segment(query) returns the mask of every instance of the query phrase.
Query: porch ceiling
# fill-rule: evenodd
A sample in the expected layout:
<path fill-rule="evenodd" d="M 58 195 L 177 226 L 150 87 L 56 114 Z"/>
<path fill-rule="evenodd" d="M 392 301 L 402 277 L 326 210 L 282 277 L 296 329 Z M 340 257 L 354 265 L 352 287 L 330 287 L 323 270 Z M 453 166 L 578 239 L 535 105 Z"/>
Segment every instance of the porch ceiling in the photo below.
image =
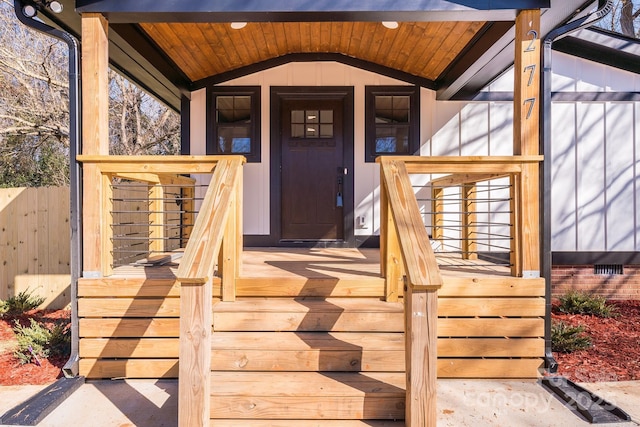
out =
<path fill-rule="evenodd" d="M 205 84 L 216 83 L 290 61 L 336 60 L 436 90 L 438 99 L 469 99 L 512 64 L 514 55 L 513 26 L 517 10 L 542 8 L 540 39 L 553 28 L 594 5 L 594 0 L 411 0 L 403 2 L 388 0 L 335 0 L 315 2 L 280 0 L 196 0 L 168 1 L 146 0 L 127 1 L 115 0 L 58 0 L 65 6 L 62 14 L 54 14 L 46 7 L 38 15 L 41 19 L 78 37 L 81 31 L 81 15 L 85 13 L 102 13 L 109 22 L 110 61 L 114 67 L 176 110 L 180 110 L 182 99 Z M 234 21 L 248 21 L 248 25 L 240 30 L 232 30 L 229 23 Z M 399 28 L 392 30 L 383 27 L 380 21 L 399 21 Z M 19 0 L 29 3 L 34 0 Z"/>
<path fill-rule="evenodd" d="M 193 82 L 289 54 L 304 53 L 336 53 L 400 71 L 435 82 L 474 38 L 484 28 L 485 22 L 400 22 L 398 29 L 388 29 L 379 22 L 253 22 L 238 30 L 231 29 L 230 23 L 141 23 L 141 28 L 182 71 Z"/>

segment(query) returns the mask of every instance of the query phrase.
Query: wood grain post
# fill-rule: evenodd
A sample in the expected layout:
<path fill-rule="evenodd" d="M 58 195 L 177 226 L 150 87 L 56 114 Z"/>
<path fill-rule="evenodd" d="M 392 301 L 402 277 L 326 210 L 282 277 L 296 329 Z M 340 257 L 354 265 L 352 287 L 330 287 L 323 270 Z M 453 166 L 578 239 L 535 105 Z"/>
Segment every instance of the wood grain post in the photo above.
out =
<path fill-rule="evenodd" d="M 477 187 L 475 184 L 466 184 L 461 186 L 462 194 L 461 206 L 462 238 L 462 258 L 469 260 L 478 260 L 477 245 L 477 241 L 472 239 L 477 238 L 477 216 L 476 209 L 477 205 L 476 201 Z"/>
<path fill-rule="evenodd" d="M 437 290 L 422 289 L 416 290 L 409 285 L 405 289 L 404 297 L 405 303 L 405 323 L 407 392 L 405 414 L 405 426 L 410 427 L 436 426 L 437 422 L 436 392 L 437 370 Z"/>
<path fill-rule="evenodd" d="M 150 240 L 149 244 L 151 252 L 164 252 L 165 248 L 163 237 L 165 237 L 165 229 L 164 224 L 166 223 L 165 219 L 164 196 L 164 190 L 163 186 L 159 184 L 149 185 L 149 212 L 149 232 Z"/>
<path fill-rule="evenodd" d="M 380 206 L 381 224 L 381 271 L 385 280 L 385 300 L 389 302 L 397 302 L 399 296 L 402 277 L 402 261 L 399 244 L 394 221 L 390 209 L 389 201 L 386 187 L 383 180 L 381 180 Z"/>
<path fill-rule="evenodd" d="M 108 113 L 109 107 L 108 76 L 108 23 L 102 15 L 95 13 L 82 14 L 82 116 L 82 154 L 98 155 L 108 155 L 109 133 Z M 83 173 L 83 275 L 96 276 L 105 275 L 110 270 L 108 266 L 103 265 L 103 261 L 107 256 L 103 251 L 106 230 L 103 227 L 103 219 L 108 213 L 103 211 L 104 204 L 102 177 L 97 165 L 84 165 Z"/>
<path fill-rule="evenodd" d="M 239 275 L 238 266 L 238 261 L 236 249 L 238 245 L 237 238 L 237 222 L 238 220 L 236 199 L 238 194 L 234 194 L 232 203 L 226 225 L 218 262 L 218 275 L 221 276 L 222 288 L 222 301 L 235 301 L 236 297 L 236 280 Z"/>
<path fill-rule="evenodd" d="M 101 234 L 100 247 L 100 258 L 101 272 L 103 276 L 110 276 L 113 272 L 114 259 L 113 248 L 113 241 L 114 233 L 112 225 L 114 223 L 113 202 L 114 193 L 112 184 L 113 174 L 100 174 L 101 184 L 98 192 L 101 196 L 101 206 L 98 208 L 101 213 L 100 224 Z"/>
<path fill-rule="evenodd" d="M 195 216 L 194 214 L 195 210 L 195 185 L 182 187 L 181 192 L 182 201 L 181 206 L 182 213 L 181 216 L 181 247 L 185 247 L 193 229 L 193 227 Z"/>
<path fill-rule="evenodd" d="M 521 214 L 520 214 L 522 199 L 521 193 L 520 174 L 510 174 L 510 187 L 511 191 L 510 204 L 510 219 L 511 225 L 510 230 L 511 240 L 510 253 L 511 275 L 515 277 L 519 277 L 522 276 L 522 257 L 521 253 L 523 249 L 521 243 L 521 226 L 520 222 Z"/>
<path fill-rule="evenodd" d="M 521 10 L 516 17 L 516 47 L 514 68 L 515 72 L 514 103 L 514 155 L 535 155 L 539 154 L 540 139 L 539 130 L 541 56 L 540 41 L 540 9 Z M 540 228 L 539 205 L 539 164 L 523 164 L 520 182 L 522 201 L 519 212 L 519 239 L 522 250 L 519 252 L 521 257 L 521 276 L 534 278 L 540 276 Z"/>
<path fill-rule="evenodd" d="M 210 279 L 203 282 L 182 282 L 180 293 L 180 309 L 179 392 L 178 411 L 179 415 L 178 426 L 200 427 L 209 426 L 210 410 L 211 331 L 212 327 L 212 281 Z"/>
<path fill-rule="evenodd" d="M 441 187 L 432 187 L 431 193 L 432 193 L 431 201 L 432 209 L 432 224 L 431 239 L 435 241 L 439 241 L 441 245 L 445 244 L 443 240 L 444 236 L 444 196 L 445 190 Z"/>

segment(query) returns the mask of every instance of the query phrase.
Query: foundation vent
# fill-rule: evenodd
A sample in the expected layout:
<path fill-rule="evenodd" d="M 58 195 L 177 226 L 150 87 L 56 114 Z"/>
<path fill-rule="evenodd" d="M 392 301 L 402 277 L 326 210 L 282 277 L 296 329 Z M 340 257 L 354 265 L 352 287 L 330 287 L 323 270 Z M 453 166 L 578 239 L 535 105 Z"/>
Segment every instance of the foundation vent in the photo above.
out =
<path fill-rule="evenodd" d="M 594 267 L 594 275 L 620 275 L 624 274 L 623 265 L 619 264 L 595 264 Z"/>

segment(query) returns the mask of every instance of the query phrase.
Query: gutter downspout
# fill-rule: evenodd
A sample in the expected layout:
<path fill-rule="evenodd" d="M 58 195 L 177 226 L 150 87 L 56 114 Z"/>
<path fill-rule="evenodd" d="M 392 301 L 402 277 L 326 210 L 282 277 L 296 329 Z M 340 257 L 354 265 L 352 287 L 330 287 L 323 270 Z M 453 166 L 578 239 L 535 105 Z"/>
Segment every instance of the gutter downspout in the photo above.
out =
<path fill-rule="evenodd" d="M 70 378 L 78 375 L 78 349 L 79 343 L 77 301 L 77 285 L 82 263 L 82 238 L 81 217 L 82 171 L 81 166 L 76 160 L 76 155 L 81 152 L 81 118 L 79 114 L 81 110 L 80 85 L 81 79 L 80 66 L 79 43 L 77 39 L 67 32 L 57 29 L 24 14 L 23 9 L 25 5 L 22 0 L 14 0 L 15 15 L 21 23 L 38 31 L 65 42 L 69 50 L 68 72 L 69 76 L 69 121 L 70 194 L 71 257 L 70 261 L 71 277 L 70 289 L 71 307 L 71 354 L 63 369 L 65 377 Z M 37 8 L 37 4 L 30 4 Z"/>
<path fill-rule="evenodd" d="M 545 159 L 541 176 L 541 186 L 543 193 L 543 200 L 541 209 L 542 225 L 542 243 L 541 247 L 542 271 L 546 286 L 545 297 L 546 301 L 545 308 L 545 368 L 547 372 L 553 373 L 557 372 L 558 364 L 553 356 L 551 346 L 551 273 L 552 267 L 551 234 L 551 183 L 552 173 L 551 150 L 551 89 L 552 59 L 552 45 L 554 41 L 582 28 L 589 26 L 600 20 L 610 12 L 613 7 L 613 0 L 598 0 L 597 9 L 583 17 L 570 22 L 554 29 L 545 38 L 543 44 L 543 54 L 542 61 L 543 65 L 542 84 L 542 133 L 541 148 Z"/>

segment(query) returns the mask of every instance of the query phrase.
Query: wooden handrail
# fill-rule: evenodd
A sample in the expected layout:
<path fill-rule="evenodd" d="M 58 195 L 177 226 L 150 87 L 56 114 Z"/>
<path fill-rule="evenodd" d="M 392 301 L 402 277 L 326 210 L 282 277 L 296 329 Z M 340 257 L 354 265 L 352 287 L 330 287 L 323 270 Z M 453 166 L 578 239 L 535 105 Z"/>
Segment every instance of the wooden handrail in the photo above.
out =
<path fill-rule="evenodd" d="M 429 426 L 436 425 L 437 419 L 436 396 L 437 362 L 437 291 L 442 285 L 442 277 L 424 225 L 406 167 L 403 161 L 392 158 L 382 158 L 378 160 L 381 166 L 381 214 L 382 218 L 381 255 L 383 270 L 389 287 L 396 286 L 400 273 L 397 258 L 401 258 L 406 276 L 404 293 L 405 315 L 406 393 L 405 426 Z M 387 295 L 396 299 L 398 292 L 387 290 Z"/>
<path fill-rule="evenodd" d="M 416 289 L 436 289 L 442 286 L 442 279 L 439 269 L 417 202 L 404 162 L 391 159 L 384 158 L 380 161 L 383 178 L 390 209 L 397 234 L 403 262 L 409 285 Z"/>
<path fill-rule="evenodd" d="M 236 239 L 239 233 L 236 228 L 240 226 L 238 207 L 240 205 L 243 159 L 225 159 L 218 161 L 177 273 L 181 286 L 180 346 L 179 355 L 179 425 L 190 426 L 204 426 L 209 424 L 210 392 L 210 382 L 208 378 L 210 373 L 212 312 L 212 281 L 219 254 L 224 240 L 232 240 L 234 245 L 242 245 Z M 233 266 L 229 267 L 229 274 L 233 275 L 237 268 Z M 235 287 L 235 277 L 232 277 L 231 285 Z M 235 246 L 229 252 L 236 253 Z M 234 257 L 233 262 L 240 262 Z"/>
<path fill-rule="evenodd" d="M 219 161 L 228 160 L 239 160 L 244 163 L 245 158 L 239 155 L 225 156 L 212 156 L 208 155 L 204 156 L 179 155 L 159 156 L 146 155 L 140 156 L 84 155 L 77 155 L 76 160 L 84 164 L 97 165 L 101 173 L 149 173 L 172 174 L 201 173 L 211 173 Z"/>
<path fill-rule="evenodd" d="M 218 162 L 192 231 L 191 238 L 186 247 L 177 272 L 177 277 L 180 282 L 206 282 L 212 277 L 217 260 L 234 195 L 237 184 L 239 182 L 243 161 L 239 159 L 225 159 Z"/>
<path fill-rule="evenodd" d="M 452 187 L 471 184 L 475 184 L 486 181 L 507 177 L 508 177 L 512 174 L 490 173 L 460 173 L 456 174 L 452 174 L 430 180 L 430 184 L 435 187 Z"/>

